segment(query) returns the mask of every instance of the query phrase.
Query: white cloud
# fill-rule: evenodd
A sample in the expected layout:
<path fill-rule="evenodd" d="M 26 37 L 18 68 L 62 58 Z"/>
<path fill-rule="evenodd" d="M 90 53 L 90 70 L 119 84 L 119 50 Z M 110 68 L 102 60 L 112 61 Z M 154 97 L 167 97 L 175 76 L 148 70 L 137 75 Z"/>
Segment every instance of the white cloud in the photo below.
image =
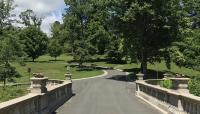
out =
<path fill-rule="evenodd" d="M 14 11 L 14 12 L 16 15 L 21 14 L 19 13 L 28 9 L 30 9 L 34 11 L 37 15 L 44 18 L 43 22 L 41 26 L 41 29 L 48 34 L 50 34 L 50 27 L 53 22 L 58 21 L 62 22 L 62 13 L 66 7 L 64 1 L 65 0 L 14 0 L 15 5 L 17 5 L 17 6 Z"/>

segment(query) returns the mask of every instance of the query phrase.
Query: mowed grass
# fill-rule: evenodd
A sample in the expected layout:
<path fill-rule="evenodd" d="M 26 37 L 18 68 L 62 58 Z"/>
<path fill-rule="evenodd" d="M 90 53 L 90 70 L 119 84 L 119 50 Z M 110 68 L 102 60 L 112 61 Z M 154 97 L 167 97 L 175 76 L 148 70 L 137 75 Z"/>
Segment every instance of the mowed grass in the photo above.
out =
<path fill-rule="evenodd" d="M 49 55 L 45 55 L 40 57 L 37 59 L 36 58 L 36 62 L 26 62 L 26 66 L 20 66 L 19 64 L 15 63 L 13 64 L 16 68 L 18 72 L 23 76 L 21 77 L 16 79 L 16 82 L 21 83 L 25 83 L 29 82 L 29 75 L 27 71 L 28 67 L 32 69 L 31 77 L 32 75 L 32 73 L 42 73 L 50 79 L 64 79 L 64 74 L 65 74 L 67 69 L 66 67 L 67 63 L 73 60 L 73 57 L 64 54 L 57 58 L 57 61 L 54 61 L 54 58 L 50 57 Z M 154 72 L 154 73 L 150 75 L 156 75 L 156 72 L 164 73 L 166 72 L 170 72 L 175 73 L 184 74 L 188 76 L 200 76 L 200 72 L 190 69 L 182 67 L 182 68 L 179 67 L 174 64 L 172 64 L 171 69 L 167 69 L 164 62 L 160 62 L 162 63 L 155 63 L 155 65 L 149 64 L 148 65 L 148 69 Z M 139 71 L 133 69 L 138 69 L 140 68 L 140 64 L 134 64 L 136 63 L 128 64 L 112 64 L 108 63 L 105 61 L 96 61 L 92 62 L 87 62 L 90 63 L 88 64 L 93 63 L 99 66 L 114 67 L 130 72 L 138 73 Z M 70 68 L 72 75 L 73 75 L 72 78 L 75 79 L 90 77 L 95 76 L 102 74 L 103 74 L 103 71 L 99 70 L 81 70 L 78 68 Z"/>
<path fill-rule="evenodd" d="M 18 86 L 12 86 L 8 87 L 8 85 L 4 90 L 3 87 L 0 87 L 0 103 L 5 101 L 9 101 L 8 100 L 16 98 L 24 95 L 28 93 L 27 87 L 25 86 L 26 87 L 21 86 L 17 87 Z"/>
<path fill-rule="evenodd" d="M 195 70 L 183 67 L 181 67 L 181 68 L 176 65 L 173 62 L 171 65 L 171 69 L 167 69 L 167 68 L 164 62 L 160 62 L 162 63 L 155 63 L 154 65 L 150 64 L 148 64 L 148 70 L 154 71 L 157 72 L 163 72 L 161 73 L 169 72 L 174 73 L 183 74 L 187 76 L 193 77 L 194 76 L 200 76 L 200 72 L 199 71 L 195 71 Z M 140 68 L 140 64 L 137 64 L 133 63 L 131 64 L 126 64 L 119 67 L 121 69 L 128 71 L 134 71 L 134 69 L 138 69 Z M 135 73 L 137 73 L 136 71 Z"/>
<path fill-rule="evenodd" d="M 22 75 L 21 77 L 16 79 L 16 82 L 19 83 L 25 83 L 29 82 L 29 74 L 27 71 L 28 68 L 31 68 L 31 75 L 32 77 L 32 73 L 42 73 L 47 77 L 50 79 L 61 79 L 61 80 L 65 79 L 64 75 L 67 71 L 67 62 L 73 60 L 73 59 L 71 56 L 63 55 L 57 58 L 57 61 L 52 61 L 55 59 L 47 55 L 44 55 L 37 59 L 36 62 L 26 62 L 26 65 L 24 66 L 22 66 L 17 63 L 13 63 L 13 64 L 16 68 L 17 71 Z M 103 74 L 103 71 L 99 70 L 79 70 L 81 69 L 74 67 L 76 68 L 70 68 L 70 72 L 72 73 L 72 78 L 75 79 L 90 77 L 99 75 Z"/>

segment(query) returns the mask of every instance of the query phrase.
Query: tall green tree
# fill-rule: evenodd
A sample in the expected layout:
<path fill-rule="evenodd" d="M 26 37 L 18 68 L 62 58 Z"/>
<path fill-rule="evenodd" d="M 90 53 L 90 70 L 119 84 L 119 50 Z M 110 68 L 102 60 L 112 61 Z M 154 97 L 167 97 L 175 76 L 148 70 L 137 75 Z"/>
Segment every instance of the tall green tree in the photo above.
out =
<path fill-rule="evenodd" d="M 10 25 L 11 27 L 11 22 L 14 21 L 10 18 L 14 16 L 15 15 L 11 15 L 11 13 L 10 13 L 13 9 L 13 0 L 0 0 L 0 38 L 3 33 L 3 30 L 7 29 Z"/>
<path fill-rule="evenodd" d="M 77 1 L 65 0 L 65 3 L 70 6 L 69 7 L 64 17 L 64 22 L 63 27 L 64 25 L 64 31 L 68 31 L 66 33 L 67 36 L 66 41 L 71 45 L 72 49 L 72 53 L 74 57 L 74 59 L 78 61 L 81 64 L 87 60 L 91 58 L 91 56 L 97 53 L 104 53 L 105 47 L 106 42 L 107 44 L 107 39 L 105 39 L 109 37 L 109 34 L 104 25 L 106 25 L 105 21 L 104 21 L 107 15 L 105 14 L 107 13 L 104 9 L 104 2 L 100 1 L 88 0 L 81 0 Z"/>
<path fill-rule="evenodd" d="M 116 3 L 112 2 L 114 8 L 111 8 L 111 15 L 112 15 L 115 28 L 117 28 L 119 32 L 123 33 L 125 44 L 124 44 L 127 48 L 132 58 L 136 58 L 141 64 L 141 72 L 145 74 L 147 73 L 147 64 L 150 63 L 159 62 L 163 59 L 167 60 L 167 63 L 170 63 L 170 58 L 169 53 L 166 48 L 171 46 L 172 42 L 179 40 L 180 27 L 184 24 L 182 20 L 182 11 L 181 13 L 182 8 L 179 0 L 158 0 L 154 1 L 144 0 L 132 0 L 134 1 L 126 0 L 122 0 L 119 2 L 118 0 Z"/>
<path fill-rule="evenodd" d="M 10 62 L 14 61 L 19 60 L 19 58 L 24 56 L 24 54 L 22 50 L 22 48 L 17 39 L 18 38 L 14 38 L 13 35 L 6 35 L 3 40 L 0 44 L 0 58 L 1 62 L 0 67 L 0 81 L 3 81 L 4 83 L 4 88 L 6 84 L 6 80 L 9 79 L 13 79 L 14 77 L 18 77 L 20 76 L 18 72 L 15 69 L 15 67 L 12 67 L 10 63 Z"/>
<path fill-rule="evenodd" d="M 62 47 L 63 48 L 59 43 L 57 40 L 51 40 L 51 41 L 48 47 L 48 51 L 51 57 L 54 57 L 56 61 L 56 58 L 62 54 L 62 49 L 63 51 Z"/>
<path fill-rule="evenodd" d="M 34 26 L 40 28 L 40 27 L 42 23 L 42 18 L 38 17 L 33 11 L 28 9 L 29 10 L 27 10 L 23 12 L 21 12 L 21 14 L 19 16 L 21 20 L 21 23 L 25 25 L 27 27 Z"/>
<path fill-rule="evenodd" d="M 32 27 L 28 27 L 22 30 L 19 35 L 20 39 L 22 43 L 23 45 L 24 43 L 24 51 L 27 53 L 28 57 L 31 57 L 33 62 L 35 61 L 35 59 L 42 55 L 46 53 L 47 49 L 48 42 L 48 38 L 46 34 L 44 33 L 38 28 L 34 26 L 30 26 Z"/>

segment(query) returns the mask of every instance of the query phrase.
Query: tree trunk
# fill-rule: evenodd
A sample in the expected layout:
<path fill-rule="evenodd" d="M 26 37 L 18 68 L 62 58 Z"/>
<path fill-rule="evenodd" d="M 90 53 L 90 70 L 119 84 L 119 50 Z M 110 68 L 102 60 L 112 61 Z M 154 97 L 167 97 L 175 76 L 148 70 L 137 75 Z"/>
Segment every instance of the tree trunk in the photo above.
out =
<path fill-rule="evenodd" d="M 55 56 L 55 62 L 57 60 Z"/>
<path fill-rule="evenodd" d="M 147 75 L 147 62 L 145 61 L 144 60 L 141 64 L 141 73 L 144 73 L 142 74 Z"/>
<path fill-rule="evenodd" d="M 3 89 L 5 89 L 6 85 L 6 78 L 4 78 L 3 83 Z"/>
<path fill-rule="evenodd" d="M 147 74 L 147 58 L 145 53 L 142 53 L 141 67 L 141 73 L 145 74 L 144 75 L 145 78 Z"/>
<path fill-rule="evenodd" d="M 32 62 L 35 62 L 35 60 L 36 59 L 32 58 Z"/>

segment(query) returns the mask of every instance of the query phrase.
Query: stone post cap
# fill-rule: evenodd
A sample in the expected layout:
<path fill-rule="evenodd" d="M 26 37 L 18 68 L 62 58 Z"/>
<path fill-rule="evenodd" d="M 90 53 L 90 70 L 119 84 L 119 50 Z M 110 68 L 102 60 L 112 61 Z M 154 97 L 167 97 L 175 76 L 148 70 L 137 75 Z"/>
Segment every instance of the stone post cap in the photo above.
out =
<path fill-rule="evenodd" d="M 141 73 L 139 73 L 135 75 L 139 76 L 143 76 L 145 75 Z"/>
<path fill-rule="evenodd" d="M 44 75 L 41 73 L 33 73 L 33 76 L 36 78 L 44 78 Z"/>

